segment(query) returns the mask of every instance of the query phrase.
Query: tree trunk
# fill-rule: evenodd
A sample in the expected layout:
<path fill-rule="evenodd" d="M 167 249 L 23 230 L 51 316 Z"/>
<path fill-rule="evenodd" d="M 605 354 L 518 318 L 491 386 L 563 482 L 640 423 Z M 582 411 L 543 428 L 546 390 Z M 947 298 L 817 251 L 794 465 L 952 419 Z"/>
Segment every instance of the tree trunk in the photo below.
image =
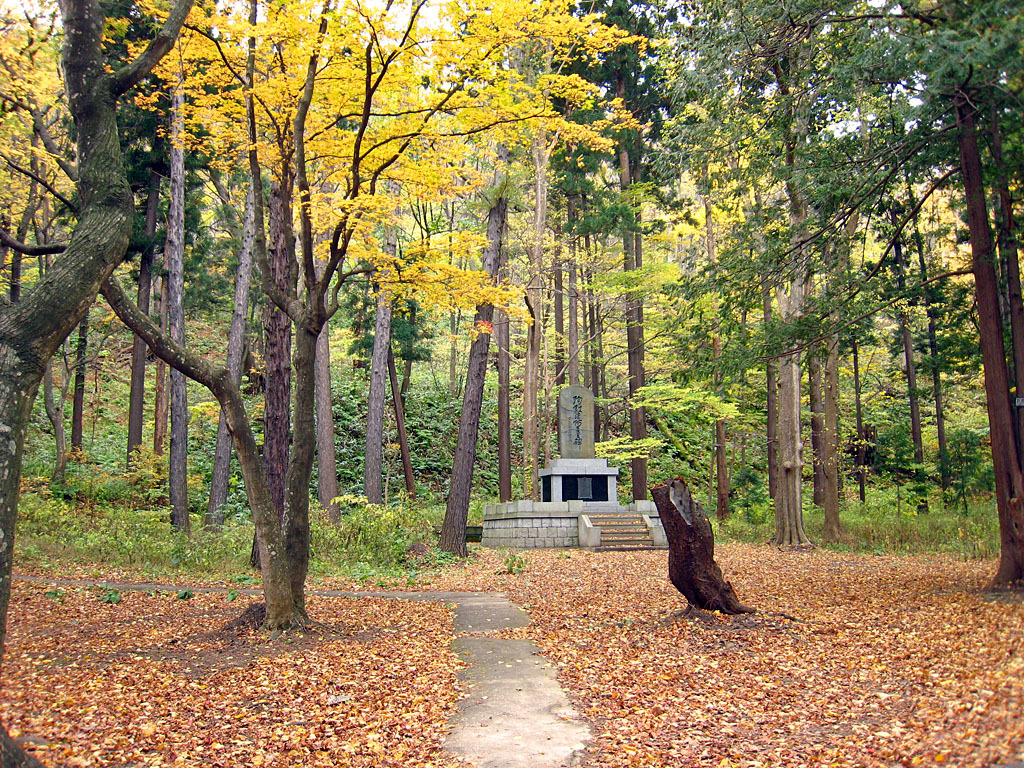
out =
<path fill-rule="evenodd" d="M 461 557 L 466 557 L 465 531 L 468 513 L 483 391 L 486 377 L 493 306 L 486 304 L 478 307 L 475 324 L 477 334 L 470 347 L 469 362 L 458 436 L 453 462 L 451 483 L 439 545 L 441 549 Z M 494 280 L 499 272 L 503 235 L 507 213 L 507 200 L 504 189 L 505 177 L 501 173 L 497 179 L 498 196 L 488 213 L 487 230 L 487 246 L 482 257 L 484 271 Z"/>
<path fill-rule="evenodd" d="M 184 102 L 180 83 L 174 90 L 172 100 L 170 166 L 170 196 L 167 231 L 168 273 L 168 327 L 171 340 L 185 346 L 183 301 L 184 289 L 184 152 L 182 138 L 184 127 Z M 172 526 L 190 534 L 190 519 L 187 492 L 187 449 L 189 412 L 187 406 L 186 377 L 176 369 L 170 372 L 170 388 L 171 432 L 169 462 L 169 496 Z"/>
<path fill-rule="evenodd" d="M 155 354 L 177 370 L 181 370 L 208 388 L 217 398 L 228 421 L 256 530 L 263 589 L 267 607 L 265 625 L 271 629 L 281 629 L 306 623 L 303 586 L 295 590 L 295 571 L 291 563 L 292 550 L 287 547 L 279 510 L 273 499 L 265 477 L 258 447 L 249 422 L 239 388 L 233 384 L 227 368 L 215 368 L 203 358 L 174 343 L 127 299 L 117 283 L 111 279 L 104 286 L 104 295 L 123 322 L 144 338 Z M 303 495 L 308 502 L 308 486 Z M 300 555 L 299 571 L 303 568 Z"/>
<path fill-rule="evenodd" d="M 670 580 L 693 608 L 704 610 L 716 610 L 726 614 L 752 613 L 756 610 L 741 603 L 714 558 L 714 535 L 709 521 L 703 510 L 692 496 L 684 479 L 676 478 L 668 483 L 651 488 L 651 492 L 669 543 L 668 567 Z"/>
<path fill-rule="evenodd" d="M 248 184 L 243 219 L 242 238 L 234 289 L 233 311 L 228 336 L 227 369 L 235 386 L 240 386 L 245 343 L 246 318 L 248 309 L 255 235 L 255 201 L 252 184 Z M 221 508 L 226 501 L 228 489 L 232 446 L 225 413 L 221 411 L 219 418 L 217 438 L 211 482 L 210 495 L 205 521 L 206 527 L 215 527 L 224 524 L 224 513 Z"/>
<path fill-rule="evenodd" d="M 317 339 L 315 355 L 315 383 L 318 483 L 318 496 L 321 506 L 327 511 L 329 520 L 336 523 L 340 518 L 340 507 L 333 499 L 339 496 L 332 395 L 331 388 L 330 347 L 330 329 L 326 322 Z"/>
<path fill-rule="evenodd" d="M 369 503 L 379 505 L 383 503 L 382 481 L 383 467 L 383 424 L 386 401 L 386 384 L 388 372 L 387 362 L 391 335 L 391 301 L 390 292 L 382 288 L 377 291 L 377 297 L 374 330 L 374 341 L 371 359 L 367 417 L 364 474 L 364 482 L 365 494 Z"/>
<path fill-rule="evenodd" d="M 75 356 L 75 373 L 73 393 L 71 443 L 72 450 L 81 450 L 83 442 L 84 412 L 84 402 L 86 379 L 86 359 L 88 339 L 89 313 L 87 309 L 78 328 L 78 337 Z"/>
<path fill-rule="evenodd" d="M 497 415 L 498 447 L 499 498 L 502 503 L 512 500 L 511 428 L 510 415 L 510 358 L 509 345 L 510 327 L 508 315 L 503 311 L 497 310 L 497 319 L 494 324 L 497 353 L 498 392 L 497 401 L 498 411 Z M 500 276 L 503 280 L 506 276 L 505 269 L 500 269 Z M 501 264 L 504 268 L 504 257 Z"/>
<path fill-rule="evenodd" d="M 148 349 L 142 339 L 136 336 L 133 340 L 131 364 L 131 380 L 129 402 L 127 450 L 127 465 L 131 466 L 133 454 L 142 447 L 145 395 L 145 368 Z M 150 308 L 152 277 L 152 266 L 155 249 L 155 244 L 161 176 L 154 168 L 150 173 L 146 207 L 145 230 L 146 243 L 140 258 L 137 304 L 141 312 L 149 314 Z"/>
<path fill-rule="evenodd" d="M 840 478 L 839 473 L 839 362 L 838 351 L 839 341 L 838 334 L 833 334 L 827 341 L 827 350 L 823 375 L 824 382 L 823 405 L 822 461 L 824 480 L 823 517 L 824 517 L 823 536 L 826 542 L 837 542 L 842 534 L 839 513 Z"/>
<path fill-rule="evenodd" d="M 920 481 L 924 458 L 920 407 L 916 379 L 916 370 L 913 346 L 908 313 L 901 310 L 898 314 L 898 321 L 902 344 L 910 414 L 912 438 L 914 446 L 915 473 Z M 906 286 L 906 264 L 902 247 L 902 238 L 897 235 L 894 242 L 893 250 L 899 291 L 904 293 Z M 898 214 L 894 208 L 890 210 L 890 220 L 895 230 L 899 226 Z M 921 502 L 922 510 L 927 511 L 927 500 Z"/>
<path fill-rule="evenodd" d="M 857 338 L 855 336 L 852 341 L 853 371 L 854 376 L 856 423 L 856 461 L 860 503 L 866 503 L 866 439 L 863 421 L 862 398 L 862 393 L 859 360 L 859 351 Z"/>
<path fill-rule="evenodd" d="M 993 107 L 991 114 L 991 141 L 990 150 L 996 170 L 996 181 L 999 204 L 998 211 L 998 250 L 1007 276 L 1007 302 L 1010 319 L 1011 347 L 1013 358 L 1014 384 L 1017 397 L 1024 397 L 1024 311 L 1015 223 L 1006 167 L 1003 159 L 1001 130 L 998 121 L 998 111 Z M 1018 439 L 1024 438 L 1024 407 L 1014 406 Z"/>
<path fill-rule="evenodd" d="M 954 98 L 957 120 L 961 167 L 968 217 L 984 373 L 1001 542 L 1000 563 L 992 582 L 994 588 L 1011 586 L 1024 580 L 1024 481 L 1009 394 L 1009 382 L 998 298 L 998 283 L 993 262 L 995 255 L 986 207 L 980 153 L 978 148 L 974 109 L 969 94 L 959 91 Z"/>
<path fill-rule="evenodd" d="M 724 419 L 718 419 L 715 423 L 714 457 L 716 497 L 716 516 L 720 521 L 729 517 L 729 483 L 728 461 L 726 453 L 727 442 L 726 433 L 726 424 Z M 703 201 L 705 220 L 705 242 L 707 262 L 710 268 L 714 269 L 716 265 L 716 241 L 713 216 L 713 209 L 710 194 L 704 194 Z M 712 333 L 712 356 L 714 361 L 718 361 L 722 353 L 722 340 L 717 326 Z M 722 396 L 722 375 L 716 363 L 714 378 L 717 393 Z M 716 301 L 713 311 L 717 314 L 718 308 Z M 707 168 L 704 172 L 706 177 Z"/>
<path fill-rule="evenodd" d="M 778 425 L 779 461 L 778 499 L 776 503 L 776 545 L 781 547 L 802 546 L 810 543 L 804 531 L 802 515 L 801 477 L 803 466 L 800 405 L 801 377 L 798 352 L 792 352 L 782 357 L 779 364 L 780 385 L 778 399 L 779 421 Z M 801 276 L 793 276 L 788 291 L 779 288 L 778 301 L 781 315 L 784 321 L 792 321 L 798 315 L 803 295 L 803 284 Z"/>
<path fill-rule="evenodd" d="M 570 385 L 577 386 L 580 382 L 579 308 L 579 297 L 577 289 L 578 247 L 578 237 L 575 230 L 577 217 L 575 196 L 570 195 L 567 199 L 567 215 L 569 234 L 568 293 L 568 328 L 567 332 L 568 356 L 568 376 Z"/>
<path fill-rule="evenodd" d="M 85 1 L 63 5 L 63 73 L 68 105 L 74 122 L 79 163 L 79 217 L 65 252 L 47 271 L 46 280 L 33 286 L 18 302 L 0 306 L 0 421 L 6 436 L 0 443 L 0 654 L 5 644 L 24 440 L 33 404 L 46 364 L 70 332 L 81 323 L 100 286 L 122 260 L 128 246 L 134 210 L 133 197 L 127 181 L 117 133 L 116 100 L 147 72 L 171 46 L 191 5 L 187 0 L 174 6 L 162 30 L 162 42 L 150 49 L 151 56 L 113 72 L 103 54 L 104 13 L 98 2 Z M 0 746 L 5 764 L 34 766 L 39 763 L 24 755 L 0 725 Z"/>
<path fill-rule="evenodd" d="M 415 486 L 415 480 L 412 465 L 404 412 L 404 405 L 398 382 L 397 373 L 393 352 L 389 343 L 388 352 L 388 371 L 400 451 L 406 492 L 408 499 L 415 499 L 416 495 Z"/>
<path fill-rule="evenodd" d="M 642 299 L 639 290 L 629 290 L 626 296 L 626 321 L 628 384 L 629 398 L 635 398 L 644 384 Z M 639 233 L 635 231 L 637 213 L 623 228 L 622 234 L 624 270 L 627 274 L 642 268 L 641 241 Z M 639 500 L 647 498 L 647 460 L 643 456 L 631 459 L 631 482 L 633 499 Z M 634 177 L 629 152 L 625 145 L 619 148 L 620 191 L 624 198 L 628 196 Z M 646 421 L 643 407 L 629 407 L 630 435 L 632 440 L 641 440 L 646 437 Z M 620 98 L 624 82 L 620 78 L 619 84 Z"/>
<path fill-rule="evenodd" d="M 64 425 L 64 401 L 61 397 L 58 403 L 54 396 L 53 387 L 52 359 L 47 364 L 44 374 L 43 382 L 44 390 L 44 408 L 53 430 L 55 445 L 55 460 L 54 467 L 51 477 L 51 483 L 58 488 L 64 486 L 67 458 L 66 435 Z"/>
<path fill-rule="evenodd" d="M 824 506 L 825 490 L 824 470 L 822 457 L 823 449 L 824 409 L 822 390 L 822 372 L 819 354 L 815 352 L 808 356 L 808 386 L 810 411 L 812 461 L 813 495 L 813 503 L 819 507 Z"/>
<path fill-rule="evenodd" d="M 555 224 L 555 231 L 553 268 L 553 303 L 555 342 L 554 366 L 555 370 L 554 382 L 556 387 L 560 387 L 565 384 L 566 364 L 565 303 L 564 296 L 563 264 L 561 258 L 561 248 L 562 230 L 560 222 Z"/>
<path fill-rule="evenodd" d="M 542 129 L 533 141 L 533 160 L 535 176 L 535 201 L 532 240 L 530 255 L 530 272 L 526 295 L 527 310 L 530 316 L 527 332 L 523 387 L 524 413 L 523 442 L 524 498 L 539 500 L 539 473 L 540 429 L 538 408 L 542 323 L 542 277 L 548 188 L 547 173 L 549 160 L 545 134 Z"/>
<path fill-rule="evenodd" d="M 767 362 L 766 369 L 766 457 L 768 477 L 769 497 L 778 509 L 779 502 L 778 491 L 778 406 L 777 402 L 778 388 L 778 364 L 776 360 L 772 359 Z M 772 301 L 770 289 L 766 283 L 762 292 L 763 313 L 766 333 L 772 322 Z"/>
<path fill-rule="evenodd" d="M 264 418 L 263 467 L 271 498 L 280 516 L 284 515 L 286 499 L 286 475 L 289 464 L 291 435 L 291 348 L 292 338 L 290 317 L 269 301 L 264 314 L 265 362 L 266 380 Z M 292 193 L 292 179 L 290 171 L 283 172 L 283 180 L 272 184 L 270 196 L 269 241 L 268 255 L 273 283 L 281 290 L 287 291 L 290 285 L 293 241 L 291 197 Z M 259 549 L 254 546 L 254 557 L 259 556 Z"/>
<path fill-rule="evenodd" d="M 168 418 L 169 414 L 169 393 L 167 387 L 167 364 L 162 360 L 158 360 L 156 371 L 154 389 L 154 454 L 159 456 L 163 454 L 166 443 Z M 155 282 L 160 296 L 160 325 L 162 332 L 167 333 L 168 329 L 168 289 L 166 280 L 158 276 Z M 168 255 L 165 248 L 164 257 L 164 268 L 166 272 Z"/>

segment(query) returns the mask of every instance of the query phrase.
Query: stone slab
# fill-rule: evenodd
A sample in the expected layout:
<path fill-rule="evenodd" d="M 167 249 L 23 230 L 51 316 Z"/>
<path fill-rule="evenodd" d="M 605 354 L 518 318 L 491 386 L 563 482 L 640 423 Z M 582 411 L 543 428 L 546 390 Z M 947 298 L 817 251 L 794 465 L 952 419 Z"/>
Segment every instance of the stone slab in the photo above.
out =
<path fill-rule="evenodd" d="M 594 396 L 588 389 L 577 385 L 563 387 L 558 396 L 558 428 L 559 452 L 563 458 L 593 458 L 595 452 Z"/>

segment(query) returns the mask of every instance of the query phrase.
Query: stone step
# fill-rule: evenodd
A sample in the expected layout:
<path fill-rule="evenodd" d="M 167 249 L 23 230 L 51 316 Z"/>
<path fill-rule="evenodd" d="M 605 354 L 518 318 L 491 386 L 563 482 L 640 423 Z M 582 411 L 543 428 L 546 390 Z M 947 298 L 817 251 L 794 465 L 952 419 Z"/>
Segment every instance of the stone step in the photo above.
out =
<path fill-rule="evenodd" d="M 614 539 L 602 540 L 598 546 L 604 547 L 611 546 L 624 546 L 629 547 L 638 546 L 645 547 L 654 545 L 653 540 L 649 539 L 628 539 L 620 540 Z"/>
<path fill-rule="evenodd" d="M 634 525 L 646 527 L 646 524 L 641 517 L 597 516 L 592 515 L 588 517 L 593 525 Z"/>
<path fill-rule="evenodd" d="M 652 544 L 639 545 L 617 544 L 603 544 L 593 549 L 594 551 L 607 552 L 657 551 L 664 551 L 668 547 L 657 547 Z"/>

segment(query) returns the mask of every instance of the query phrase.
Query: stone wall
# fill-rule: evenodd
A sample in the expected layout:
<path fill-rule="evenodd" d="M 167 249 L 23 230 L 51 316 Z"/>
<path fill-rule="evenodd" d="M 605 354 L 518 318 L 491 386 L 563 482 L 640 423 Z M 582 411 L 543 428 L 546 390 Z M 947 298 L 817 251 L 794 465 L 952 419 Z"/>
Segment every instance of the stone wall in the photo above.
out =
<path fill-rule="evenodd" d="M 581 501 L 561 502 L 534 502 L 527 499 L 501 504 L 492 504 L 484 506 L 482 545 L 490 547 L 504 547 L 528 549 L 541 548 L 574 548 L 579 546 L 579 518 L 584 508 Z"/>
<path fill-rule="evenodd" d="M 513 518 L 485 520 L 483 534 L 481 542 L 483 546 L 494 547 L 506 547 L 527 549 L 540 548 L 574 548 L 579 546 L 578 528 L 578 517 L 574 517 Z"/>

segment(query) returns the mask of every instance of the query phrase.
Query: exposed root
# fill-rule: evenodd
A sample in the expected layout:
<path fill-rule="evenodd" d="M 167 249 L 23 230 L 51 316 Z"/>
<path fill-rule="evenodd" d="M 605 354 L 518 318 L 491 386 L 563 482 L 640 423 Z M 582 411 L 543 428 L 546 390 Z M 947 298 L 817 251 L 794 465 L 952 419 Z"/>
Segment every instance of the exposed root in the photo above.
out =
<path fill-rule="evenodd" d="M 266 621 L 267 613 L 265 603 L 252 603 L 238 617 L 222 627 L 222 631 L 228 632 L 243 633 L 260 629 Z"/>

